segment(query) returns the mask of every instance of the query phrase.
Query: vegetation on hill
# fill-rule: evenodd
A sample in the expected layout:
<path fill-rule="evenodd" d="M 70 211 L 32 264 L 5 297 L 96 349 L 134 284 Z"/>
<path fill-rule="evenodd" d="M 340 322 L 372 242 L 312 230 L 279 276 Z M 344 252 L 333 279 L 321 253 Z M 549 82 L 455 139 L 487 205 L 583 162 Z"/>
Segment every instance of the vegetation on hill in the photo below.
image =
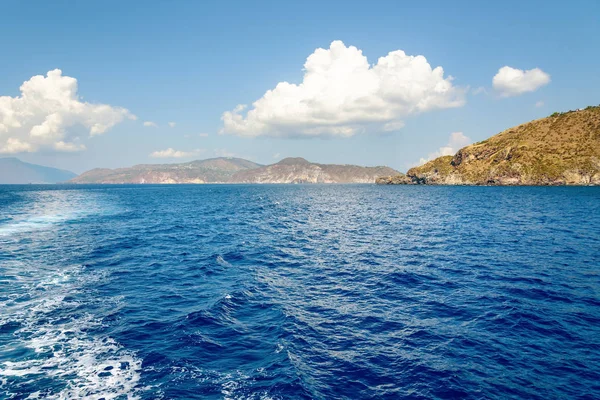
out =
<path fill-rule="evenodd" d="M 408 171 L 406 175 L 410 178 L 406 183 L 423 184 L 517 185 L 579 185 L 600 184 L 600 106 L 592 106 L 585 109 L 553 114 L 549 117 L 529 122 L 509 129 L 485 140 L 460 149 L 454 156 L 440 157 Z M 386 183 L 384 178 L 379 183 Z"/>

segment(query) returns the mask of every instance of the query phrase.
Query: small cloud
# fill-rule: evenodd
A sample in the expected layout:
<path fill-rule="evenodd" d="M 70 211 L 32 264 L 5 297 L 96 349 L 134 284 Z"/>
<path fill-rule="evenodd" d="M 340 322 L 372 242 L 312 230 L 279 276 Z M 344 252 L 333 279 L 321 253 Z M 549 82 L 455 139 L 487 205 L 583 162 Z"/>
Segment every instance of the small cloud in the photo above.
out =
<path fill-rule="evenodd" d="M 155 122 L 149 121 L 145 121 L 144 123 L 143 121 L 143 126 L 148 127 L 158 127 L 158 126 Z"/>
<path fill-rule="evenodd" d="M 544 105 L 544 101 L 538 101 L 535 103 L 535 107 L 538 108 L 543 107 Z"/>
<path fill-rule="evenodd" d="M 454 155 L 457 151 L 471 143 L 471 139 L 465 135 L 461 132 L 453 132 L 450 136 L 449 140 L 446 146 L 440 147 L 436 152 L 428 154 L 427 158 L 421 158 L 418 164 L 423 164 L 436 158 L 443 156 Z"/>
<path fill-rule="evenodd" d="M 485 87 L 481 86 L 478 87 L 472 90 L 472 94 L 475 95 L 483 94 L 487 94 L 487 91 Z"/>
<path fill-rule="evenodd" d="M 167 149 L 153 152 L 149 156 L 153 158 L 187 158 L 195 156 L 203 151 L 202 149 L 197 149 L 190 151 L 184 151 L 174 150 L 172 147 Z"/>
<path fill-rule="evenodd" d="M 236 157 L 236 154 L 225 149 L 221 149 L 214 149 L 214 152 L 215 156 L 219 157 L 223 157 L 227 158 L 232 157 Z"/>
<path fill-rule="evenodd" d="M 492 84 L 494 89 L 499 93 L 501 97 L 508 97 L 520 95 L 529 92 L 535 91 L 541 87 L 547 85 L 550 81 L 550 75 L 538 68 L 524 71 L 507 66 L 503 66 L 493 78 Z"/>
<path fill-rule="evenodd" d="M 200 137 L 207 137 L 210 135 L 207 133 L 201 133 L 197 135 Z"/>
<path fill-rule="evenodd" d="M 174 128 L 176 126 L 176 122 L 168 122 L 169 127 Z"/>
<path fill-rule="evenodd" d="M 280 153 L 277 153 L 273 155 L 273 159 L 279 159 L 280 157 Z"/>
<path fill-rule="evenodd" d="M 59 141 L 54 144 L 54 149 L 61 152 L 77 152 L 86 150 L 86 146 L 82 144 L 78 144 L 69 142 Z"/>
<path fill-rule="evenodd" d="M 396 131 L 399 130 L 405 126 L 404 122 L 402 121 L 393 121 L 386 123 L 383 127 L 383 131 L 388 132 Z"/>

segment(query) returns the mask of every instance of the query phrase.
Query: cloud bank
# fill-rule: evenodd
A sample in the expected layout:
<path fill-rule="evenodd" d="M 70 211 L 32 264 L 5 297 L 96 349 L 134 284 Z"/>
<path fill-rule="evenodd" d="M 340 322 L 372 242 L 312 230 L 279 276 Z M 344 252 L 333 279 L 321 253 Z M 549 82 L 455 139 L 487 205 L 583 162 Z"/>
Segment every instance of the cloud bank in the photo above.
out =
<path fill-rule="evenodd" d="M 21 95 L 16 97 L 0 96 L 0 152 L 5 154 L 37 151 L 41 149 L 67 152 L 84 150 L 85 146 L 77 142 L 76 127 L 82 127 L 88 131 L 90 136 L 101 135 L 125 119 L 137 119 L 127 109 L 104 104 L 94 104 L 81 101 L 78 95 L 78 84 L 75 78 L 63 76 L 61 70 L 57 69 L 48 72 L 46 76 L 37 75 L 22 84 L 20 88 Z"/>
<path fill-rule="evenodd" d="M 441 147 L 435 152 L 428 155 L 427 158 L 421 158 L 418 164 L 423 164 L 436 158 L 443 156 L 453 155 L 459 150 L 467 145 L 471 144 L 471 139 L 465 135 L 461 132 L 452 132 L 448 142 L 445 146 Z"/>
<path fill-rule="evenodd" d="M 493 78 L 492 83 L 494 89 L 503 97 L 517 96 L 529 92 L 535 91 L 541 87 L 547 85 L 550 81 L 550 75 L 538 68 L 524 71 L 507 66 L 503 66 Z"/>
<path fill-rule="evenodd" d="M 198 149 L 191 151 L 182 151 L 176 150 L 172 148 L 168 148 L 168 149 L 152 152 L 149 156 L 153 158 L 187 158 L 195 156 L 202 151 Z"/>
<path fill-rule="evenodd" d="M 334 136 L 349 137 L 361 132 L 376 132 L 397 130 L 403 126 L 403 117 L 432 110 L 462 106 L 465 101 L 465 89 L 454 86 L 451 77 L 444 77 L 443 67 L 432 68 L 424 56 L 410 56 L 399 50 L 393 51 L 372 65 L 357 47 L 344 45 L 342 41 L 333 41 L 328 49 L 317 48 L 305 61 L 303 82 L 298 85 L 281 81 L 274 89 L 269 90 L 249 108 L 240 104 L 233 110 L 222 114 L 223 127 L 220 133 L 250 137 L 263 136 L 285 137 L 294 136 Z"/>

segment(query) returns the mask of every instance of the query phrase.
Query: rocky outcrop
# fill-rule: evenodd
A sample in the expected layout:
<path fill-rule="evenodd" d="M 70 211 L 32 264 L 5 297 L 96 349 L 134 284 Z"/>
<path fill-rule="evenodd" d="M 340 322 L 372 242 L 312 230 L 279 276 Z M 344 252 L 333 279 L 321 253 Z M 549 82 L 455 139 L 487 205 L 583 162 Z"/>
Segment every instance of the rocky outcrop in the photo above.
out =
<path fill-rule="evenodd" d="M 404 174 L 400 173 L 396 175 L 382 177 L 378 177 L 376 180 L 376 184 L 383 185 L 403 185 L 412 184 L 414 183 L 412 179 Z"/>
<path fill-rule="evenodd" d="M 562 113 L 556 113 L 548 117 L 523 124 L 500 133 L 484 141 L 462 148 L 453 156 L 443 156 L 411 169 L 406 174 L 413 184 L 464 185 L 600 185 L 600 106 Z"/>

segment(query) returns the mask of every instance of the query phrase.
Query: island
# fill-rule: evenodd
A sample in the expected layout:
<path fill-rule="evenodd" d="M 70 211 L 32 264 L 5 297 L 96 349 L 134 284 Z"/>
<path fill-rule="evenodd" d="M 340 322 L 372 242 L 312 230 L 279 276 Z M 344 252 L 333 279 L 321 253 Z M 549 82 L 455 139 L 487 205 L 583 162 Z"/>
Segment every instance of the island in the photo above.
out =
<path fill-rule="evenodd" d="M 443 156 L 430 161 L 420 166 L 409 169 L 406 174 L 398 174 L 379 177 L 376 184 L 474 185 L 600 185 L 600 106 L 591 106 L 584 109 L 552 114 L 548 117 L 532 121 L 506 130 L 488 139 L 462 148 L 453 156 Z"/>

